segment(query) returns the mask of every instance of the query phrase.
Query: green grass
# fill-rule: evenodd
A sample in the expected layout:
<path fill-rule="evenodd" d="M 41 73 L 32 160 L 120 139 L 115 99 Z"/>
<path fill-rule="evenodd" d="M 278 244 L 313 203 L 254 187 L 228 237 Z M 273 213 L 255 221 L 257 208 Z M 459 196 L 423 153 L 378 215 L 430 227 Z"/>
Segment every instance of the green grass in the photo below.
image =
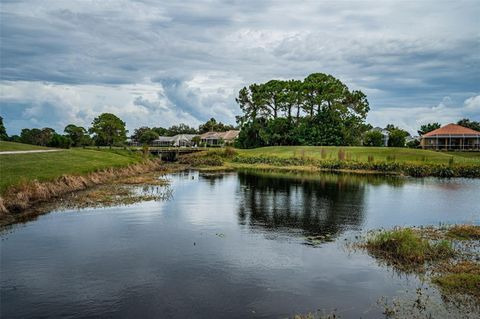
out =
<path fill-rule="evenodd" d="M 340 148 L 345 151 L 346 160 L 352 160 L 362 162 L 367 162 L 370 156 L 375 161 L 394 161 L 400 163 L 423 163 L 450 164 L 453 158 L 453 163 L 473 163 L 480 164 L 480 153 L 457 153 L 456 152 L 448 153 L 417 149 L 401 148 L 373 147 L 344 147 L 322 146 L 272 146 L 246 150 L 238 150 L 239 154 L 243 156 L 271 156 L 283 158 L 302 157 L 307 157 L 315 159 L 337 160 Z"/>
<path fill-rule="evenodd" d="M 0 141 L 0 152 L 3 151 L 17 151 L 34 150 L 49 149 L 49 148 L 41 146 L 32 145 L 19 143 L 3 141 Z"/>
<path fill-rule="evenodd" d="M 365 246 L 371 254 L 380 256 L 388 261 L 410 265 L 422 264 L 426 261 L 442 259 L 447 258 L 452 256 L 454 252 L 449 241 L 443 240 L 434 243 L 422 238 L 412 230 L 408 228 L 393 230 L 383 231 L 374 235 L 367 242 Z"/>
<path fill-rule="evenodd" d="M 0 155 L 0 193 L 2 193 L 9 187 L 24 181 L 28 181 L 36 179 L 40 181 L 45 181 L 54 179 L 64 174 L 79 175 L 110 167 L 119 167 L 138 162 L 141 160 L 140 154 L 131 152 L 118 150 L 101 150 L 101 151 L 81 149 L 70 149 L 57 152 L 45 153 L 17 154 L 12 154 Z"/>

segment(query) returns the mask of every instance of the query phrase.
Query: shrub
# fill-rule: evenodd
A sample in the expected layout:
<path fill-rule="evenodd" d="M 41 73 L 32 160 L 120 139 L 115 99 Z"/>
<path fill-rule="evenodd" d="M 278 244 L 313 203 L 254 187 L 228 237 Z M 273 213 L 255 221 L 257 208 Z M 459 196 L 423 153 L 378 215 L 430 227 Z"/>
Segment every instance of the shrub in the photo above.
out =
<path fill-rule="evenodd" d="M 383 134 L 381 132 L 377 131 L 370 131 L 366 133 L 364 139 L 364 146 L 372 146 L 377 147 L 384 146 L 383 138 Z"/>
<path fill-rule="evenodd" d="M 389 135 L 388 144 L 389 147 L 404 147 L 405 145 L 405 131 L 397 129 L 395 129 L 391 131 Z"/>

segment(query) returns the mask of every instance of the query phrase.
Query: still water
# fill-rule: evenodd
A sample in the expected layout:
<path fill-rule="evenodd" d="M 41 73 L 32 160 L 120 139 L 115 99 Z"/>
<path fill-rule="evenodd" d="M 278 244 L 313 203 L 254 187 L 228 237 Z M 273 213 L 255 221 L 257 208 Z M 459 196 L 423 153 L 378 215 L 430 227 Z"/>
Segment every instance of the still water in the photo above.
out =
<path fill-rule="evenodd" d="M 284 318 L 316 311 L 327 313 L 334 312 L 344 318 L 373 318 L 382 316 L 382 308 L 375 304 L 380 297 L 400 295 L 421 285 L 417 277 L 401 275 L 379 264 L 366 253 L 345 249 L 346 240 L 367 229 L 404 225 L 437 225 L 441 223 L 480 223 L 480 180 L 464 179 L 416 179 L 392 177 L 339 175 L 303 176 L 269 175 L 244 172 L 215 174 L 207 174 L 191 171 L 169 175 L 173 197 L 167 201 L 139 203 L 127 206 L 76 210 L 55 211 L 30 222 L 5 229 L 1 232 L 1 318 L 57 317 L 74 318 L 99 317 L 154 318 Z M 327 241 L 311 243 L 307 236 L 326 235 Z"/>

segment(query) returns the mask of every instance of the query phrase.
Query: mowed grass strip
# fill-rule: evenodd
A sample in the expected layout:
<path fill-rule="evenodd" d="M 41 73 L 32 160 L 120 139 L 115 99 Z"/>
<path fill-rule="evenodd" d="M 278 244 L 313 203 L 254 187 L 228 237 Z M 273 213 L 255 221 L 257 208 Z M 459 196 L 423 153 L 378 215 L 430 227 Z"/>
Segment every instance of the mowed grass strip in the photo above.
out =
<path fill-rule="evenodd" d="M 35 180 L 43 181 L 52 180 L 65 174 L 80 175 L 106 168 L 113 167 L 120 167 L 141 161 L 141 156 L 137 153 L 126 151 L 91 150 L 83 149 L 70 149 L 57 152 L 45 153 L 17 154 L 12 154 L 0 155 L 0 193 L 2 193 L 9 187 L 24 182 Z"/>
<path fill-rule="evenodd" d="M 33 145 L 19 143 L 3 141 L 0 141 L 0 152 L 5 151 L 19 151 L 36 150 L 51 149 L 46 147 Z"/>
<path fill-rule="evenodd" d="M 272 156 L 282 158 L 303 157 L 307 157 L 319 160 L 324 159 L 337 160 L 340 149 L 345 151 L 346 160 L 351 160 L 361 162 L 367 162 L 370 156 L 375 161 L 395 161 L 400 163 L 449 164 L 452 159 L 454 163 L 465 163 L 480 164 L 480 152 L 462 153 L 458 155 L 453 152 L 448 153 L 417 149 L 380 147 L 345 147 L 323 146 L 272 146 L 238 151 L 241 156 Z"/>

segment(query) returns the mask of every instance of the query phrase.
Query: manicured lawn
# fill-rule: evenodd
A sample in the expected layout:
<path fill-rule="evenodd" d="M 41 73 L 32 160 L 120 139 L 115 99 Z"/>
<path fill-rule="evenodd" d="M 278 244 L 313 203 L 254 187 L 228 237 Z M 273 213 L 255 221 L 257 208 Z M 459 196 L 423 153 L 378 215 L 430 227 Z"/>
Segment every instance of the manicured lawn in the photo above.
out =
<path fill-rule="evenodd" d="M 368 161 L 368 156 L 373 156 L 373 160 L 378 161 L 383 161 L 394 160 L 398 162 L 435 163 L 440 164 L 448 164 L 452 157 L 455 163 L 480 163 L 480 152 L 477 156 L 464 153 L 445 153 L 418 149 L 400 148 L 374 147 L 338 147 L 306 146 L 274 146 L 272 147 L 266 147 L 247 150 L 238 150 L 239 154 L 245 156 L 272 156 L 284 158 L 305 156 L 317 159 L 338 159 L 338 154 L 340 149 L 345 151 L 347 160 L 354 160 L 362 162 Z"/>
<path fill-rule="evenodd" d="M 50 180 L 65 174 L 83 174 L 104 168 L 124 166 L 141 160 L 139 154 L 126 151 L 116 150 L 109 151 L 103 150 L 70 149 L 57 152 L 43 153 L 0 155 L 0 193 L 5 191 L 7 187 L 21 182 L 36 179 L 41 181 Z"/>
<path fill-rule="evenodd" d="M 11 142 L 4 141 L 0 141 L 0 152 L 3 151 L 19 151 L 32 150 L 49 149 L 46 147 L 38 146 L 26 144 Z"/>

